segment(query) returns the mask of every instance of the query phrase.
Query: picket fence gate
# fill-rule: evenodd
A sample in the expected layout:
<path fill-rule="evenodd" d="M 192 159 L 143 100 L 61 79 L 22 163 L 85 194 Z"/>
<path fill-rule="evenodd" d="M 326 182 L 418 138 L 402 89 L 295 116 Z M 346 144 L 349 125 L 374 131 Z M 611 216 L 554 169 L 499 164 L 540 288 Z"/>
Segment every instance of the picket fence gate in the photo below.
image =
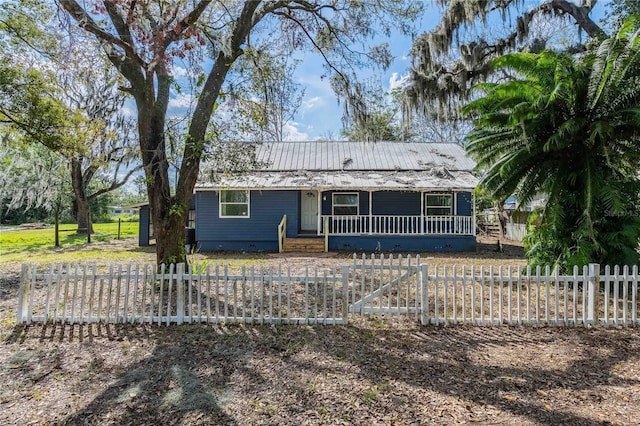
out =
<path fill-rule="evenodd" d="M 351 315 L 375 316 L 382 319 L 411 318 L 425 325 L 473 324 L 489 325 L 638 326 L 638 267 L 605 267 L 601 274 L 600 265 L 592 264 L 581 269 L 574 267 L 571 274 L 559 274 L 558 269 L 540 268 L 445 266 L 425 263 L 417 256 L 354 256 L 353 262 L 326 270 L 308 267 L 292 272 L 290 268 L 243 267 L 233 271 L 226 267 L 186 268 L 184 264 L 170 265 L 117 265 L 101 271 L 94 265 L 51 265 L 45 272 L 34 265 L 23 265 L 17 312 L 17 323 L 90 323 L 94 322 L 176 324 L 200 322 L 210 323 L 293 324 L 347 324 Z"/>

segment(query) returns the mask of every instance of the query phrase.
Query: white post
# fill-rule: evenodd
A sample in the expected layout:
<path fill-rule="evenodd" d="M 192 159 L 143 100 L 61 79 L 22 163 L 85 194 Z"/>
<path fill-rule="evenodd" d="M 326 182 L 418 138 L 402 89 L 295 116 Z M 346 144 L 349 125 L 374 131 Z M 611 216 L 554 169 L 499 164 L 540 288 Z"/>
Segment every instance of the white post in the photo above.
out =
<path fill-rule="evenodd" d="M 592 263 L 589 266 L 588 287 L 587 292 L 588 296 L 587 317 L 587 322 L 592 325 L 597 325 L 598 321 L 598 310 L 599 304 L 598 304 L 600 285 L 600 265 Z"/>
<path fill-rule="evenodd" d="M 420 234 L 424 234 L 424 219 L 425 221 L 424 214 L 424 191 L 421 191 L 421 199 L 420 201 L 421 205 L 420 212 L 421 210 L 420 221 L 419 230 Z"/>
<path fill-rule="evenodd" d="M 177 324 L 183 324 L 184 320 L 184 315 L 185 311 L 184 309 L 185 295 L 184 293 L 185 289 L 183 276 L 185 267 L 185 263 L 180 263 L 176 265 L 176 275 L 169 278 L 171 279 L 175 277 L 176 283 L 176 290 L 177 294 L 176 301 L 176 306 Z M 170 293 L 167 297 L 171 297 Z M 170 313 L 167 314 L 170 315 Z"/>
<path fill-rule="evenodd" d="M 428 292 L 428 264 L 418 265 L 418 276 L 419 284 L 421 288 L 421 321 L 422 325 L 428 325 L 430 321 L 429 315 Z"/>
<path fill-rule="evenodd" d="M 321 235 L 321 227 L 322 207 L 322 199 L 321 201 L 322 195 L 322 191 L 318 190 L 317 193 L 317 235 Z"/>
<path fill-rule="evenodd" d="M 342 278 L 343 284 L 342 293 L 343 313 L 342 311 L 343 320 L 343 324 L 348 324 L 349 301 L 348 294 L 349 271 L 350 267 L 349 265 L 342 265 Z M 355 281 L 354 284 L 355 287 Z"/>
<path fill-rule="evenodd" d="M 27 314 L 28 310 L 28 305 L 30 289 L 30 282 L 28 278 L 28 266 L 25 264 L 22 265 L 21 273 L 20 286 L 18 294 L 18 302 L 16 318 L 16 323 L 20 324 L 26 321 Z"/>
<path fill-rule="evenodd" d="M 324 251 L 328 253 L 329 243 L 328 244 L 329 236 L 329 218 L 325 216 L 324 219 L 324 225 L 323 223 L 324 229 Z"/>
<path fill-rule="evenodd" d="M 373 230 L 373 226 L 372 203 L 372 197 L 373 191 L 369 191 L 369 221 L 368 228 L 369 232 L 367 232 L 371 235 Z"/>
<path fill-rule="evenodd" d="M 476 202 L 475 191 L 471 191 L 472 205 L 472 209 L 471 228 L 471 235 L 476 236 Z"/>

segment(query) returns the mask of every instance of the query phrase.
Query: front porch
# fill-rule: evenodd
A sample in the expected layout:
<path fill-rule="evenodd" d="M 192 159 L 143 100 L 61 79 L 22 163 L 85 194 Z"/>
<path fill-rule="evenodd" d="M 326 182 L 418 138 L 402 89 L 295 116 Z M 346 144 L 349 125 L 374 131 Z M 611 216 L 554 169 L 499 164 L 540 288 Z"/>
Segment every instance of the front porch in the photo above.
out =
<path fill-rule="evenodd" d="M 473 216 L 460 216 L 456 215 L 444 216 L 367 215 L 322 215 L 322 226 L 318 230 L 318 235 L 449 235 L 475 235 L 475 221 Z"/>

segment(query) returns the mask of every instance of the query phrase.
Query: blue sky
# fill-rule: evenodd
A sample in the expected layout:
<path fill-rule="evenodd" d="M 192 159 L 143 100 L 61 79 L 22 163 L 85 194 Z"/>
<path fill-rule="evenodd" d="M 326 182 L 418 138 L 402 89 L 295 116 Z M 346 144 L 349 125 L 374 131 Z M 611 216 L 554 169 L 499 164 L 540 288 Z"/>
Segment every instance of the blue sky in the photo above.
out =
<path fill-rule="evenodd" d="M 320 56 L 312 52 L 307 52 L 301 57 L 302 61 L 298 67 L 295 80 L 305 89 L 305 97 L 294 122 L 290 124 L 290 140 L 311 140 L 330 137 L 341 138 L 343 105 L 339 104 L 327 78 L 321 80 L 323 62 Z M 385 90 L 389 90 L 402 76 L 407 74 L 410 64 L 409 54 L 412 43 L 411 37 L 396 32 L 388 39 L 377 39 L 372 42 L 378 44 L 387 41 L 394 59 L 390 67 L 386 71 L 363 70 L 363 75 L 378 80 Z M 415 26 L 419 33 L 429 30 L 436 26 L 440 18 L 439 8 L 431 5 Z"/>
<path fill-rule="evenodd" d="M 321 138 L 341 139 L 343 105 L 339 103 L 332 89 L 328 78 L 321 78 L 325 71 L 322 58 L 319 54 L 312 52 L 303 52 L 296 57 L 301 60 L 294 77 L 306 92 L 296 117 L 288 125 L 288 140 L 313 140 Z M 389 43 L 394 60 L 388 70 L 362 70 L 361 77 L 377 80 L 384 90 L 390 90 L 402 77 L 407 75 L 410 65 L 409 53 L 412 45 L 412 37 L 394 32 L 389 39 L 381 38 L 372 40 L 372 44 Z M 415 23 L 416 34 L 431 30 L 440 20 L 441 9 L 431 0 L 425 0 L 426 4 L 424 15 Z M 191 94 L 184 92 L 172 97 L 170 108 L 178 115 L 186 110 L 193 98 Z M 503 32 L 503 20 L 498 16 L 490 16 L 488 20 L 488 31 Z M 607 0 L 600 0 L 591 16 L 597 21 L 603 16 Z M 523 6 L 527 9 L 539 4 L 542 0 L 525 0 Z M 179 79 L 186 71 L 178 66 L 174 69 Z M 571 25 L 566 25 L 573 38 L 578 32 L 572 31 Z M 578 4 L 580 0 L 572 0 Z"/>
<path fill-rule="evenodd" d="M 296 80 L 305 88 L 305 97 L 296 118 L 290 125 L 289 140 L 311 140 L 330 137 L 341 138 L 342 118 L 342 106 L 338 102 L 330 86 L 328 79 L 321 79 L 322 67 L 322 60 L 320 56 L 311 52 L 307 52 L 297 70 Z M 371 75 L 378 79 L 381 85 L 385 90 L 389 90 L 402 76 L 406 75 L 410 67 L 409 53 L 412 45 L 412 38 L 395 32 L 388 41 L 395 60 L 388 70 L 374 74 L 369 71 L 363 71 L 364 75 Z M 418 30 L 418 34 L 430 30 L 436 26 L 440 19 L 440 9 L 432 1 L 426 0 L 428 4 L 422 17 L 415 25 Z M 607 1 L 600 0 L 591 16 L 597 21 L 603 17 Z M 502 20 L 497 16 L 489 20 L 490 26 L 502 26 Z M 526 0 L 523 6 L 527 8 L 532 7 L 542 2 L 538 0 Z M 580 0 L 574 0 L 577 4 Z M 374 42 L 384 41 L 381 39 Z"/>

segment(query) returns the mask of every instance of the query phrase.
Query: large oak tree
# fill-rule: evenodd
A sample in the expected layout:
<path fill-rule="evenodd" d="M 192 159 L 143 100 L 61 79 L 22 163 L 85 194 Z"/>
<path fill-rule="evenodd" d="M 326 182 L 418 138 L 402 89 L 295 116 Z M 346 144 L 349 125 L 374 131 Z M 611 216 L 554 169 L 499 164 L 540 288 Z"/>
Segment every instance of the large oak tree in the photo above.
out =
<path fill-rule="evenodd" d="M 347 80 L 350 74 L 347 67 L 387 58 L 379 49 L 370 54 L 362 53 L 362 42 L 375 34 L 375 28 L 387 33 L 395 25 L 406 28 L 410 18 L 419 12 L 421 2 L 389 0 L 358 2 L 344 0 L 322 1 L 299 0 L 291 1 L 215 1 L 211 0 L 183 1 L 115 0 L 93 1 L 57 0 L 61 6 L 77 25 L 100 41 L 110 61 L 129 83 L 123 89 L 132 95 L 136 105 L 141 158 L 146 176 L 152 221 L 156 236 L 158 262 L 185 262 L 184 241 L 184 222 L 203 157 L 210 141 L 207 134 L 209 124 L 219 102 L 225 81 L 236 61 L 257 42 L 268 40 L 271 45 L 290 50 L 311 48 L 324 57 L 330 70 Z M 165 135 L 168 107 L 174 85 L 173 69 L 175 60 L 198 50 L 201 46 L 207 49 L 208 55 L 199 65 L 204 70 L 196 104 L 191 114 L 174 192 L 169 180 Z"/>

